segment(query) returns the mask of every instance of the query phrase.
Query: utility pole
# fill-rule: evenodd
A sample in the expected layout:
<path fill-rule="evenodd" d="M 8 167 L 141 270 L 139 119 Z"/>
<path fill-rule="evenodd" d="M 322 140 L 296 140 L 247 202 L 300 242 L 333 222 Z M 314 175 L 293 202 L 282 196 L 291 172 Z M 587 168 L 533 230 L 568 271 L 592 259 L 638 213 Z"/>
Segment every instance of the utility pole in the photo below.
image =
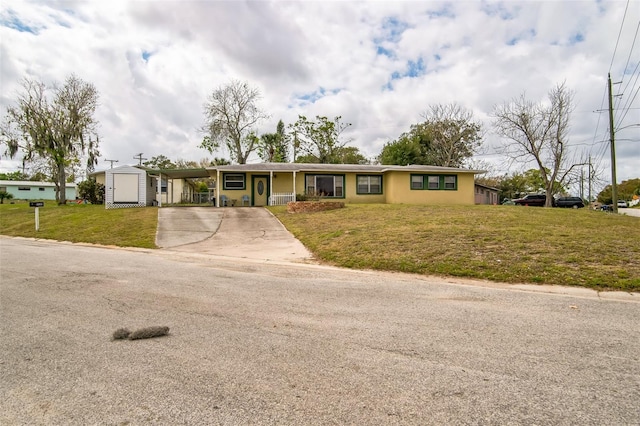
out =
<path fill-rule="evenodd" d="M 141 167 L 143 159 L 144 160 L 147 160 L 147 158 L 144 158 L 142 157 L 143 153 L 140 153 L 136 155 L 132 158 L 140 160 L 139 161 L 139 164 Z"/>
<path fill-rule="evenodd" d="M 591 155 L 589 155 L 589 172 L 588 189 L 588 193 L 589 198 L 588 200 L 590 204 L 592 201 L 592 179 L 593 177 L 592 170 Z"/>
<path fill-rule="evenodd" d="M 110 162 L 110 168 L 113 168 L 113 163 L 116 163 L 120 160 L 113 160 L 105 159 L 106 162 Z"/>
<path fill-rule="evenodd" d="M 608 77 L 608 83 L 609 105 L 609 118 L 610 138 L 611 160 L 612 182 L 612 208 L 614 213 L 618 213 L 617 200 L 617 183 L 616 170 L 615 147 L 615 132 L 614 127 L 613 104 L 612 84 L 610 74 L 609 72 Z"/>

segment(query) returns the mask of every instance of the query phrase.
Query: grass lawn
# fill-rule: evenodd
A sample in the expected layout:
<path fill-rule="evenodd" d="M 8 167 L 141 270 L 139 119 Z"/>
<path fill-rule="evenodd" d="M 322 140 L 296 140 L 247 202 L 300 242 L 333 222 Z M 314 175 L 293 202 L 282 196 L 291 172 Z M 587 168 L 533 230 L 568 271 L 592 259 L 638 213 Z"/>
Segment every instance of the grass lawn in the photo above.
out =
<path fill-rule="evenodd" d="M 343 209 L 314 213 L 288 214 L 284 206 L 269 208 L 294 235 L 298 238 L 322 261 L 342 267 L 374 269 L 438 275 L 477 278 L 510 283 L 532 283 L 583 286 L 602 290 L 609 289 L 640 291 L 640 219 L 585 209 L 561 209 L 507 206 L 439 206 L 374 204 L 370 205 L 348 205 Z"/>
<path fill-rule="evenodd" d="M 35 232 L 35 208 L 29 207 L 29 203 L 24 201 L 18 201 L 14 204 L 9 204 L 5 199 L 5 204 L 0 205 L 0 234 L 4 235 L 51 239 L 62 241 L 81 242 L 128 247 L 155 248 L 155 238 L 157 226 L 158 214 L 157 207 L 117 209 L 106 210 L 103 205 L 68 204 L 60 207 L 53 201 L 46 202 L 44 207 L 39 208 L 40 230 Z"/>

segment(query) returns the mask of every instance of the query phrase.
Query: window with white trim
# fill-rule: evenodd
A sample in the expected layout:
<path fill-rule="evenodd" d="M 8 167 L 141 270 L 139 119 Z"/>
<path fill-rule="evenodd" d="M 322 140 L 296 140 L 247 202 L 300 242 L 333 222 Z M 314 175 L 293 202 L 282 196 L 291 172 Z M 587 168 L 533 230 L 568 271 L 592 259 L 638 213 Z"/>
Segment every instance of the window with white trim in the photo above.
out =
<path fill-rule="evenodd" d="M 243 190 L 246 188 L 245 179 L 245 174 L 239 174 L 227 173 L 223 175 L 223 188 L 226 190 Z"/>
<path fill-rule="evenodd" d="M 382 194 L 382 176 L 378 175 L 357 175 L 357 194 Z"/>

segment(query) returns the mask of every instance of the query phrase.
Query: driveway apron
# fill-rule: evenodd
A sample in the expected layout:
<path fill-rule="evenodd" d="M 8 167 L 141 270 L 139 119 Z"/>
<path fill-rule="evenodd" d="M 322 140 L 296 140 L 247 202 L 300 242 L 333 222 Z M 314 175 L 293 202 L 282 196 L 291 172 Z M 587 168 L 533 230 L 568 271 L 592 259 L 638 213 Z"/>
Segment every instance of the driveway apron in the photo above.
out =
<path fill-rule="evenodd" d="M 205 207 L 170 207 L 159 209 L 158 233 L 156 243 L 161 248 L 176 251 L 202 254 L 207 255 L 290 262 L 313 262 L 313 255 L 267 210 L 260 207 L 243 207 L 227 208 Z"/>

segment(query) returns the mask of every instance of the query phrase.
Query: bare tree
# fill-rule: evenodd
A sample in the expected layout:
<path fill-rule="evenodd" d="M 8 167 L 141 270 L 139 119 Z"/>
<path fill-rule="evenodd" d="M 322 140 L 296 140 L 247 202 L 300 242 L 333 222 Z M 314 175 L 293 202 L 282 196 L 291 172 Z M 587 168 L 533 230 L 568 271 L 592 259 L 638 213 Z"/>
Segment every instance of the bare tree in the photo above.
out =
<path fill-rule="evenodd" d="M 503 152 L 513 159 L 520 159 L 524 161 L 534 161 L 538 168 L 544 184 L 546 195 L 546 206 L 552 206 L 552 199 L 559 187 L 563 185 L 575 165 L 566 168 L 568 149 L 568 139 L 570 116 L 573 109 L 573 92 L 567 89 L 563 82 L 548 92 L 549 104 L 535 103 L 526 99 L 525 94 L 501 105 L 495 106 L 493 114 L 495 120 L 494 125 L 498 134 L 506 139 Z"/>
<path fill-rule="evenodd" d="M 430 134 L 433 163 L 444 166 L 459 167 L 464 161 L 472 156 L 481 145 L 483 134 L 481 124 L 474 121 L 473 112 L 455 103 L 431 105 L 429 111 L 422 114 Z"/>
<path fill-rule="evenodd" d="M 245 164 L 248 157 L 256 147 L 256 125 L 269 116 L 257 107 L 257 102 L 260 98 L 259 90 L 251 87 L 245 82 L 234 80 L 228 84 L 215 89 L 209 98 L 204 111 L 206 119 L 204 130 L 210 137 L 205 137 L 200 147 L 207 150 L 212 154 L 223 142 L 228 147 L 231 157 L 239 164 Z"/>
<path fill-rule="evenodd" d="M 2 143 L 6 145 L 6 154 L 13 158 L 20 150 L 24 153 L 25 160 L 30 161 L 38 156 L 51 161 L 57 170 L 56 177 L 59 204 L 66 204 L 66 192 L 67 168 L 80 157 L 86 154 L 87 170 L 92 170 L 98 159 L 98 138 L 96 132 L 97 123 L 93 117 L 98 103 L 98 92 L 94 86 L 83 81 L 74 75 L 70 75 L 62 87 L 53 87 L 53 96 L 49 97 L 47 88 L 44 83 L 33 80 L 25 79 L 23 83 L 24 92 L 18 94 L 17 106 L 12 106 L 7 109 L 7 115 L 2 127 Z"/>

